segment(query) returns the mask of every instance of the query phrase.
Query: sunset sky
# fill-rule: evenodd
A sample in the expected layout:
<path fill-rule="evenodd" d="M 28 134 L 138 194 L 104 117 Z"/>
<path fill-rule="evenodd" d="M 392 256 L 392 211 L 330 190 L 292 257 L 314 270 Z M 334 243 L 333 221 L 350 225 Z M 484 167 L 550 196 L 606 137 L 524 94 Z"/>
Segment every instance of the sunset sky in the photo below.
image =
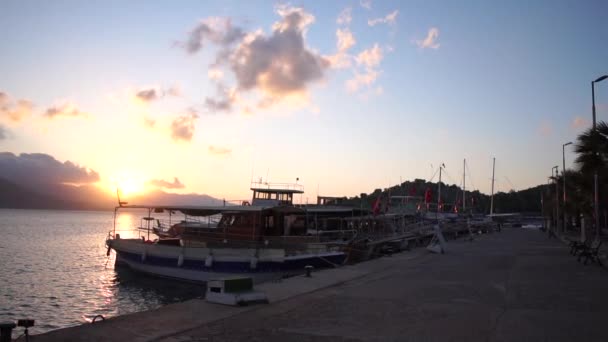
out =
<path fill-rule="evenodd" d="M 354 195 L 414 178 L 429 179 L 442 161 L 446 166 L 445 182 L 461 184 L 463 158 L 467 159 L 471 176 L 466 187 L 490 193 L 492 157 L 496 157 L 497 190 L 521 189 L 546 182 L 553 165 L 562 165 L 562 146 L 591 124 L 591 80 L 608 73 L 608 1 L 305 1 L 294 2 L 228 1 L 13 1 L 0 1 L 0 152 L 43 153 L 96 171 L 99 175 L 98 185 L 110 190 L 115 182 L 127 183 L 133 192 L 153 185 L 169 191 L 205 193 L 219 198 L 242 199 L 249 197 L 249 180 L 261 177 L 276 182 L 292 182 L 299 176 L 310 202 L 317 195 Z M 596 85 L 597 120 L 608 120 L 608 81 Z M 568 166 L 574 154 L 566 153 Z"/>

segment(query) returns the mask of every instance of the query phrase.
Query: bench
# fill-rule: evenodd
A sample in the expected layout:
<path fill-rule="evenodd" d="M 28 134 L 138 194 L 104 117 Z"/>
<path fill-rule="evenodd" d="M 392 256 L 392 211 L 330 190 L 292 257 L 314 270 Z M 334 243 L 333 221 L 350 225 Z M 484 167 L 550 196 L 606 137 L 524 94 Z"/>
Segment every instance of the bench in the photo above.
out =
<path fill-rule="evenodd" d="M 601 261 L 598 256 L 599 250 L 602 244 L 602 240 L 598 240 L 589 246 L 585 245 L 585 247 L 584 247 L 579 255 L 577 260 L 580 262 L 581 258 L 584 258 L 584 265 L 586 265 L 589 260 L 590 260 L 599 264 L 600 265 L 602 265 Z"/>
<path fill-rule="evenodd" d="M 578 252 L 584 249 L 587 245 L 588 241 L 586 242 L 584 242 L 573 240 L 569 242 L 570 252 L 571 255 L 575 255 L 579 253 Z"/>

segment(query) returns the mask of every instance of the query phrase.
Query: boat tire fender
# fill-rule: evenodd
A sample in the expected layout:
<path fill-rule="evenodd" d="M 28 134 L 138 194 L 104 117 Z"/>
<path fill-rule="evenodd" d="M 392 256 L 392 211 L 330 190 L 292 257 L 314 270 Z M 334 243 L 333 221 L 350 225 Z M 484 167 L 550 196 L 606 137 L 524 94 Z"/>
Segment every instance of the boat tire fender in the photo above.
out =
<path fill-rule="evenodd" d="M 209 254 L 205 259 L 205 267 L 209 267 L 208 268 L 212 267 L 213 263 L 213 255 Z"/>

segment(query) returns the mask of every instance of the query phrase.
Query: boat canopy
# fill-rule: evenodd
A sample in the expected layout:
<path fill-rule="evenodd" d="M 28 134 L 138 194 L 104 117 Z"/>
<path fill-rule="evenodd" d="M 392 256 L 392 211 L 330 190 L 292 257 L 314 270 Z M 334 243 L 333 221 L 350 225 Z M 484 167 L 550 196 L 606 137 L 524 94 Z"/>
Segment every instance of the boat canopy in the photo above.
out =
<path fill-rule="evenodd" d="M 279 206 L 271 207 L 261 206 L 241 205 L 219 206 L 185 206 L 163 205 L 128 205 L 124 206 L 116 207 L 116 210 L 121 209 L 147 209 L 155 212 L 164 211 L 179 211 L 189 216 L 209 216 L 226 213 L 229 214 L 251 213 L 269 211 L 285 213 L 304 213 L 304 209 L 286 206 Z"/>

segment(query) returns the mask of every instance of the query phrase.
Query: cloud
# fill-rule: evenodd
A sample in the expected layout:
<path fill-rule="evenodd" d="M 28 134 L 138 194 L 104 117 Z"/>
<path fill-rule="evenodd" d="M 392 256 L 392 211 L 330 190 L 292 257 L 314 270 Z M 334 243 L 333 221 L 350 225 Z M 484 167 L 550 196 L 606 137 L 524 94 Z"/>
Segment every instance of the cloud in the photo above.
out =
<path fill-rule="evenodd" d="M 233 27 L 229 19 L 216 18 L 206 19 L 193 30 L 185 47 L 188 52 L 195 52 L 201 49 L 207 41 L 220 47 L 211 69 L 225 68 L 232 73 L 236 82 L 231 95 L 238 97 L 241 93 L 252 92 L 260 96 L 258 106 L 277 103 L 295 98 L 307 99 L 308 88 L 312 83 L 322 80 L 330 64 L 329 60 L 306 46 L 305 37 L 307 29 L 315 20 L 314 16 L 300 8 L 279 5 L 275 10 L 281 19 L 273 24 L 271 35 L 266 35 L 260 30 L 248 33 L 237 27 Z M 224 100 L 208 98 L 206 105 L 212 108 L 228 108 L 228 102 Z M 213 70 L 210 75 L 218 75 Z"/>
<path fill-rule="evenodd" d="M 48 108 L 47 109 L 44 114 L 47 118 L 51 119 L 59 117 L 87 117 L 88 114 L 78 109 L 76 105 L 67 101 L 66 103 L 59 104 Z"/>
<path fill-rule="evenodd" d="M 379 65 L 383 57 L 382 49 L 377 44 L 373 44 L 375 45 L 371 48 L 365 50 L 358 54 L 356 58 L 357 64 L 367 66 L 365 67 L 369 68 L 375 67 Z"/>
<path fill-rule="evenodd" d="M 5 117 L 14 122 L 18 122 L 25 117 L 30 115 L 34 107 L 32 102 L 24 99 L 14 100 L 7 94 L 3 92 L 0 92 L 0 117 Z"/>
<path fill-rule="evenodd" d="M 187 42 L 183 45 L 187 52 L 192 54 L 197 52 L 203 48 L 205 41 L 213 43 L 222 46 L 228 46 L 244 37 L 245 34 L 242 29 L 232 26 L 231 20 L 228 18 L 223 18 L 213 17 L 201 21 L 191 32 Z"/>
<path fill-rule="evenodd" d="M 372 8 L 372 1 L 370 0 L 360 0 L 360 5 L 361 7 L 366 9 L 369 10 Z"/>
<path fill-rule="evenodd" d="M 428 48 L 437 49 L 441 46 L 440 45 L 437 41 L 439 34 L 439 29 L 435 27 L 433 27 L 429 29 L 429 30 L 426 37 L 422 40 L 416 40 L 414 41 L 416 45 L 420 48 Z"/>
<path fill-rule="evenodd" d="M 157 87 L 153 87 L 143 88 L 135 92 L 135 97 L 139 100 L 148 103 L 159 99 L 168 96 L 180 96 L 181 92 L 178 86 L 172 86 L 162 89 Z"/>
<path fill-rule="evenodd" d="M 143 101 L 148 102 L 153 101 L 159 98 L 160 96 L 157 90 L 153 88 L 148 88 L 150 89 L 145 89 L 137 91 L 135 95 L 137 98 Z"/>
<path fill-rule="evenodd" d="M 356 44 L 356 40 L 352 32 L 347 28 L 342 29 L 338 28 L 336 32 L 337 42 L 336 46 L 338 51 L 335 55 L 324 56 L 329 61 L 332 68 L 341 69 L 350 67 L 352 64 L 352 56 L 346 52 Z"/>
<path fill-rule="evenodd" d="M 181 140 L 186 141 L 191 141 L 195 130 L 195 120 L 199 117 L 195 110 L 190 110 L 189 113 L 178 117 L 172 121 L 171 126 L 171 135 L 173 140 L 177 141 Z"/>
<path fill-rule="evenodd" d="M 590 122 L 589 120 L 579 116 L 578 116 L 574 118 L 571 124 L 571 128 L 576 129 L 578 129 L 590 126 Z"/>
<path fill-rule="evenodd" d="M 236 95 L 234 90 L 228 91 L 223 85 L 218 83 L 217 86 L 217 93 L 216 98 L 206 97 L 205 100 L 205 106 L 211 113 L 222 112 L 229 112 L 232 110 L 232 106 L 236 99 Z"/>
<path fill-rule="evenodd" d="M 228 148 L 210 145 L 208 149 L 208 150 L 210 154 L 219 155 L 227 155 L 231 153 L 232 151 L 232 150 Z"/>
<path fill-rule="evenodd" d="M 64 184 L 75 184 L 80 185 L 94 183 L 99 181 L 99 174 L 92 170 L 80 166 L 69 161 L 61 162 L 47 154 L 37 153 L 16 155 L 9 152 L 0 153 L 0 177 L 16 183 L 24 185 L 47 184 L 53 185 Z"/>
<path fill-rule="evenodd" d="M 148 117 L 144 117 L 143 119 L 144 121 L 144 125 L 149 128 L 154 128 L 156 124 L 156 120 L 153 119 Z"/>
<path fill-rule="evenodd" d="M 372 19 L 368 20 L 368 25 L 373 27 L 379 24 L 386 24 L 392 26 L 396 24 L 396 20 L 399 12 L 398 10 L 395 10 L 384 17 Z"/>
<path fill-rule="evenodd" d="M 348 91 L 353 92 L 358 91 L 361 87 L 366 86 L 368 87 L 375 83 L 376 80 L 379 75 L 379 71 L 372 69 L 366 69 L 364 73 L 355 72 L 355 76 L 351 79 L 346 81 L 346 86 Z"/>
<path fill-rule="evenodd" d="M 185 185 L 179 181 L 180 180 L 176 177 L 175 176 L 173 182 L 169 182 L 161 179 L 154 179 L 147 182 L 148 184 L 159 188 L 174 189 L 181 189 L 185 188 Z"/>
<path fill-rule="evenodd" d="M 364 70 L 355 70 L 354 77 L 346 81 L 346 87 L 349 92 L 355 92 L 364 87 L 369 88 L 374 85 L 380 73 L 378 69 L 383 58 L 383 51 L 376 42 L 372 48 L 366 49 L 359 53 L 355 58 L 357 64 Z M 380 95 L 382 91 L 380 92 L 376 91 L 375 94 Z"/>
<path fill-rule="evenodd" d="M 548 121 L 547 120 L 543 120 L 540 124 L 538 128 L 538 132 L 541 136 L 546 138 L 551 136 L 553 132 L 553 128 L 552 124 Z"/>
<path fill-rule="evenodd" d="M 348 50 L 353 47 L 356 43 L 356 41 L 352 33 L 349 29 L 339 29 L 336 31 L 337 41 L 337 47 L 339 52 L 344 52 Z"/>
<path fill-rule="evenodd" d="M 342 25 L 348 25 L 351 23 L 352 19 L 352 7 L 348 7 L 341 11 L 336 20 L 337 24 Z"/>
<path fill-rule="evenodd" d="M 8 138 L 8 131 L 4 126 L 0 124 L 0 140 L 4 140 Z"/>
<path fill-rule="evenodd" d="M 224 74 L 223 75 L 223 71 L 219 69 L 212 68 L 208 70 L 208 78 L 214 81 L 217 81 L 222 79 Z"/>
<path fill-rule="evenodd" d="M 275 100 L 280 99 L 285 96 L 307 91 L 308 84 L 323 79 L 325 69 L 329 67 L 329 61 L 306 47 L 304 35 L 307 28 L 314 21 L 314 17 L 300 8 L 282 7 L 276 11 L 283 19 L 273 25 L 273 32 L 271 36 L 257 35 L 250 40 L 241 42 L 233 53 L 230 66 L 236 78 L 239 90 L 243 91 L 258 89 L 268 98 Z"/>

